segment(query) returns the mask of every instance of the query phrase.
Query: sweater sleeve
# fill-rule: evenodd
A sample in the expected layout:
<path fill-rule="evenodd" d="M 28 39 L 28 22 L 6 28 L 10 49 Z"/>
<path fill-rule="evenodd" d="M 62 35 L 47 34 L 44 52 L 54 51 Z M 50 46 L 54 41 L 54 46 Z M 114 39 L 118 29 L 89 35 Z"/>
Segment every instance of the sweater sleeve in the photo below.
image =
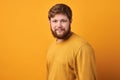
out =
<path fill-rule="evenodd" d="M 95 61 L 95 57 L 94 52 L 92 48 L 89 44 L 84 44 L 79 50 L 76 57 L 76 70 L 78 78 L 78 80 L 96 80 L 96 72 Z"/>

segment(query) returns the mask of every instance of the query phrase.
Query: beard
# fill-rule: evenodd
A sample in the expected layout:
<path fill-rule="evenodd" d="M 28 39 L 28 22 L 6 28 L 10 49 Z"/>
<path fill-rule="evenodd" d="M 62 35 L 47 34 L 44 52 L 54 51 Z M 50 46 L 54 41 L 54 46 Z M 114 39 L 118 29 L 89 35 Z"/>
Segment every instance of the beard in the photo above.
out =
<path fill-rule="evenodd" d="M 56 30 L 54 31 L 51 29 L 52 34 L 55 38 L 60 39 L 67 39 L 68 38 L 70 33 L 71 33 L 71 27 L 69 25 L 69 29 L 67 31 L 64 29 L 60 29 L 65 32 L 62 32 L 64 33 L 60 35 L 58 34 L 57 34 Z"/>

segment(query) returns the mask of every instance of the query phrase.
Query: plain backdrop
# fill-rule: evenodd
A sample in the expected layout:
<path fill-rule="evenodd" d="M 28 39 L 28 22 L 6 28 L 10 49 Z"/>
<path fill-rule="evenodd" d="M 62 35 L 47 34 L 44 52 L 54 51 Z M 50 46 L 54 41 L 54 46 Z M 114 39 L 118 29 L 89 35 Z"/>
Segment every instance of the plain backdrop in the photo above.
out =
<path fill-rule="evenodd" d="M 48 16 L 48 11 L 54 4 L 59 3 L 64 3 L 70 6 L 73 12 L 73 14 L 72 31 L 73 31 L 87 40 L 93 47 L 95 51 L 96 60 L 97 74 L 97 80 L 120 80 L 120 5 L 120 1 L 118 0 L 0 0 L 0 80 L 46 80 L 46 55 L 47 49 L 50 44 L 54 38 L 51 34 L 47 14 Z"/>

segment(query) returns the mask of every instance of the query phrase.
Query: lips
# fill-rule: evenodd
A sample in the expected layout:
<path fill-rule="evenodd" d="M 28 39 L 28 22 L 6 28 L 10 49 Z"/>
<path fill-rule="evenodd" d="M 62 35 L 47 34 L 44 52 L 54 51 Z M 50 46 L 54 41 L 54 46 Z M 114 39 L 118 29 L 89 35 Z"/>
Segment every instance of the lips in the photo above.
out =
<path fill-rule="evenodd" d="M 60 28 L 55 30 L 57 33 L 60 33 L 64 31 L 65 30 Z"/>

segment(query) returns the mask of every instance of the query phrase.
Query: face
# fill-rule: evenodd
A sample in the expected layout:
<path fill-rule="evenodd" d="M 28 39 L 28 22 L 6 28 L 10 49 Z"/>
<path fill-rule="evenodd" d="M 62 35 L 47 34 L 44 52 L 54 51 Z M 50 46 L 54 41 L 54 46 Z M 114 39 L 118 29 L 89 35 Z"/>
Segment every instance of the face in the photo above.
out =
<path fill-rule="evenodd" d="M 70 33 L 70 26 L 71 22 L 66 15 L 62 14 L 56 14 L 55 16 L 50 19 L 50 23 L 51 29 L 53 36 L 57 38 L 58 39 L 65 39 Z"/>

